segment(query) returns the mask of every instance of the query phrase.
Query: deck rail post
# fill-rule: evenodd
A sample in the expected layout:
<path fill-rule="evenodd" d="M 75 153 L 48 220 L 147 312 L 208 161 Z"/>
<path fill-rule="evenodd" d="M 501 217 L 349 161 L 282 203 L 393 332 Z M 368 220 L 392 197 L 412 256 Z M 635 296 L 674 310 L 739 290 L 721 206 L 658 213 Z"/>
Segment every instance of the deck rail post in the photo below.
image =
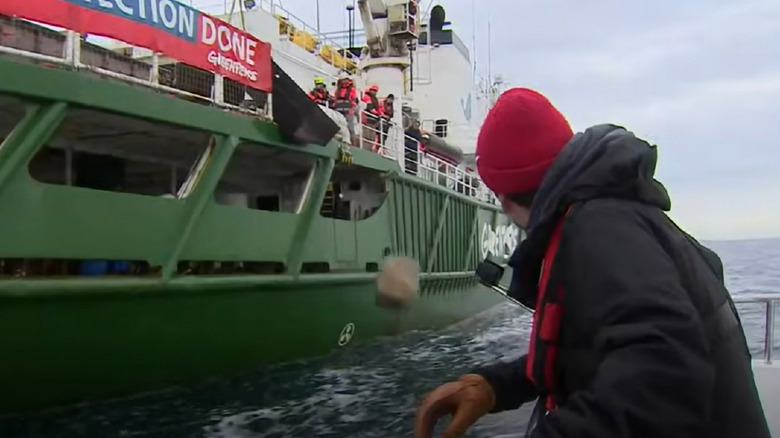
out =
<path fill-rule="evenodd" d="M 774 346 L 775 316 L 776 300 L 772 299 L 767 299 L 765 302 L 765 325 L 764 342 L 765 346 L 764 359 L 767 364 L 772 364 L 772 359 Z"/>
<path fill-rule="evenodd" d="M 736 305 L 750 305 L 763 304 L 764 316 L 765 321 L 763 335 L 763 362 L 767 364 L 772 364 L 774 353 L 776 318 L 776 312 L 777 304 L 780 303 L 780 298 L 773 295 L 764 295 L 748 298 L 735 298 L 732 302 Z"/>

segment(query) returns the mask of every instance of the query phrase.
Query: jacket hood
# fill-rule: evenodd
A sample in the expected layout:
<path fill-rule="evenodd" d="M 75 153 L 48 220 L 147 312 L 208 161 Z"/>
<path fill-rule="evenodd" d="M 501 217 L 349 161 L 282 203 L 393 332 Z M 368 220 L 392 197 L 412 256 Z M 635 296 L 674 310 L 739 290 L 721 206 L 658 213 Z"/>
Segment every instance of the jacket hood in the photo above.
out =
<path fill-rule="evenodd" d="M 654 178 L 657 159 L 657 149 L 624 128 L 616 125 L 606 124 L 594 126 L 575 135 L 559 154 L 546 174 L 535 196 L 526 233 L 528 237 L 517 247 L 508 264 L 515 270 L 509 292 L 510 296 L 533 308 L 535 294 L 535 281 L 538 277 L 541 260 L 552 230 L 557 221 L 571 204 L 598 198 L 618 198 L 653 205 L 667 212 L 671 207 L 671 201 L 664 186 Z M 520 289 L 529 291 L 524 294 Z"/>
<path fill-rule="evenodd" d="M 538 226 L 549 220 L 554 219 L 571 203 L 597 198 L 620 198 L 653 205 L 667 212 L 671 208 L 671 202 L 667 192 L 662 184 L 654 179 L 657 160 L 657 149 L 620 126 L 607 124 L 595 126 L 575 135 L 560 153 L 546 174 L 537 192 L 531 212 L 528 230 L 529 235 Z"/>

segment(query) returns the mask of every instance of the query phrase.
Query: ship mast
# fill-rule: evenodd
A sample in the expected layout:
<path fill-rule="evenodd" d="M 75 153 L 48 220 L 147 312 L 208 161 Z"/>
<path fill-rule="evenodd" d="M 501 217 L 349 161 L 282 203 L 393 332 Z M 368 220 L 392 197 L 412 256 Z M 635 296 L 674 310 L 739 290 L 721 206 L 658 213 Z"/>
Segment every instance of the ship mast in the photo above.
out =
<path fill-rule="evenodd" d="M 381 96 L 392 94 L 398 98 L 392 121 L 397 126 L 401 126 L 402 114 L 401 107 L 403 98 L 407 96 L 406 72 L 411 66 L 410 50 L 416 50 L 420 26 L 420 13 L 418 0 L 358 0 L 357 5 L 365 33 L 367 47 L 360 65 L 365 86 L 377 85 Z M 398 147 L 399 154 L 402 155 L 402 147 Z M 403 136 L 395 140 L 402 142 Z"/>
<path fill-rule="evenodd" d="M 490 10 L 488 7 L 487 12 L 488 16 L 487 25 L 487 63 L 488 83 L 492 85 L 493 84 L 492 69 L 491 46 L 492 46 L 491 37 L 491 23 Z"/>
<path fill-rule="evenodd" d="M 391 93 L 398 97 L 406 96 L 405 81 L 405 72 L 411 65 L 409 51 L 416 49 L 419 29 L 419 6 L 417 0 L 408 1 L 402 0 L 358 0 L 357 5 L 366 35 L 366 41 L 367 51 L 360 66 L 367 85 L 378 84 L 380 95 L 385 96 Z"/>
<path fill-rule="evenodd" d="M 231 6 L 230 11 L 228 15 L 228 23 L 232 24 L 232 20 L 236 9 L 236 5 L 238 5 L 238 10 L 240 21 L 240 30 L 246 30 L 246 26 L 244 12 L 244 6 L 243 1 L 237 0 L 233 0 Z"/>

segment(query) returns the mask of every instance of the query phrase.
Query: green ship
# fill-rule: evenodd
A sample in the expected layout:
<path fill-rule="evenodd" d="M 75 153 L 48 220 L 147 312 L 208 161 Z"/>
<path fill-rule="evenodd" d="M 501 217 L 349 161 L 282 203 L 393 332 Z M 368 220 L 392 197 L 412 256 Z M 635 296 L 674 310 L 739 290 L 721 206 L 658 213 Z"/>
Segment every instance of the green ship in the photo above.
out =
<path fill-rule="evenodd" d="M 344 136 L 344 118 L 316 105 L 278 63 L 268 59 L 274 88 L 265 93 L 157 52 L 145 58 L 138 53 L 93 42 L 77 33 L 86 30 L 52 28 L 63 23 L 13 8 L 23 3 L 11 2 L 0 8 L 0 227 L 0 414 L 20 413 L 124 396 L 252 370 L 262 365 L 313 357 L 411 330 L 447 326 L 503 302 L 504 297 L 480 284 L 473 273 L 485 256 L 503 262 L 518 240 L 518 229 L 510 225 L 493 198 L 452 151 L 457 151 L 437 130 L 423 135 L 428 150 L 415 151 L 415 170 L 406 166 L 403 134 L 394 139 L 400 158 L 349 145 Z M 411 256 L 420 263 L 421 296 L 406 309 L 385 309 L 376 304 L 375 277 L 389 256 Z M 388 68 L 374 52 L 360 58 L 342 49 L 342 60 L 329 59 L 334 78 L 339 70 L 359 77 Z M 244 14 L 273 19 L 276 33 L 280 11 L 257 8 Z M 430 28 L 425 38 L 406 29 L 421 46 L 444 31 Z M 403 125 L 413 112 L 394 116 Z M 341 61 L 353 58 L 360 72 Z M 43 5 L 67 0 L 30 1 Z"/>

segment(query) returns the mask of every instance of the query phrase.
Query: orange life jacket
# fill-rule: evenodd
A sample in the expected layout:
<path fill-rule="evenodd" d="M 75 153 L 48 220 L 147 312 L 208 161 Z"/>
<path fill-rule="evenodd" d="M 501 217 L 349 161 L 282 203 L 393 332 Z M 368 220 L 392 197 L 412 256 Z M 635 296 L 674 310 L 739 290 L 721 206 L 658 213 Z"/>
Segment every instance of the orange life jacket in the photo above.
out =
<path fill-rule="evenodd" d="M 334 98 L 333 109 L 344 114 L 353 114 L 357 103 L 356 100 L 356 93 L 352 84 L 337 89 Z"/>
<path fill-rule="evenodd" d="M 316 88 L 309 93 L 309 98 L 319 104 L 327 104 L 330 97 L 328 91 L 326 90 Z"/>

